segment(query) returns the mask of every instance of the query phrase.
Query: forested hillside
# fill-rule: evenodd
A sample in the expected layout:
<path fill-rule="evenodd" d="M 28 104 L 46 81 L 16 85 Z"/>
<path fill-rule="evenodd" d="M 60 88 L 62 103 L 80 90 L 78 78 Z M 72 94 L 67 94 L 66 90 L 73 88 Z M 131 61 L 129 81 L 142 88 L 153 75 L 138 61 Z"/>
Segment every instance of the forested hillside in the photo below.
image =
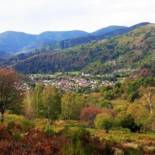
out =
<path fill-rule="evenodd" d="M 136 69 L 140 68 L 144 66 L 150 66 L 150 67 L 154 64 L 155 58 L 155 24 L 149 24 L 144 26 L 136 28 L 136 29 L 126 34 L 116 37 L 108 39 L 104 39 L 99 41 L 95 41 L 91 43 L 70 48 L 62 50 L 50 50 L 46 49 L 44 53 L 44 48 L 39 51 L 41 52 L 29 56 L 21 60 L 20 58 L 14 62 L 13 60 L 10 65 L 14 66 L 18 71 L 25 73 L 45 73 L 49 72 L 68 71 L 77 71 L 81 70 L 85 72 L 96 73 L 106 73 L 122 69 Z"/>

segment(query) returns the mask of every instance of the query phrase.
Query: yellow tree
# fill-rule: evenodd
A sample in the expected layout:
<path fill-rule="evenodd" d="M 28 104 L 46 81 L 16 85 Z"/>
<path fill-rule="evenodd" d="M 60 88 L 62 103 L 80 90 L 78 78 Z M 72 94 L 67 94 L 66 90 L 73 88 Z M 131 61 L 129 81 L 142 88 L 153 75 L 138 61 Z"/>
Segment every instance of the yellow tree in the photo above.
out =
<path fill-rule="evenodd" d="M 53 120 L 58 119 L 61 112 L 61 95 L 60 91 L 56 88 L 52 86 L 45 86 L 43 92 L 43 98 L 44 110 L 44 114 L 48 119 Z"/>

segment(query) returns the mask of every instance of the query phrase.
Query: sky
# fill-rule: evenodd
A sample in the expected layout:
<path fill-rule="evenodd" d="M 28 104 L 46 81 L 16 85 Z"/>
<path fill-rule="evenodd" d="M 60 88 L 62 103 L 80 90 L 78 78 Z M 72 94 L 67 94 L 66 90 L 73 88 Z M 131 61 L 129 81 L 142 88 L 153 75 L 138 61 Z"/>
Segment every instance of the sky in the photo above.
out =
<path fill-rule="evenodd" d="M 22 31 L 28 33 L 36 34 L 40 33 L 44 31 L 81 30 L 91 32 L 104 27 L 111 25 L 123 25 L 128 26 L 133 25 L 140 22 L 150 22 L 155 23 L 155 0 L 0 0 L 0 32 L 9 31 Z"/>

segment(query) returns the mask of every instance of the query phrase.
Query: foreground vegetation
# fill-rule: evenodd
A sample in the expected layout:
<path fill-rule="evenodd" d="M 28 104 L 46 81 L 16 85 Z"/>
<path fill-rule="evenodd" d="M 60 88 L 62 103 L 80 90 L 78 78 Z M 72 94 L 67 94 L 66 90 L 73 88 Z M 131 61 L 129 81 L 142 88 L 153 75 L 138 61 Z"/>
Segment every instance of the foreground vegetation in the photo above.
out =
<path fill-rule="evenodd" d="M 125 154 L 134 155 L 132 154 L 139 155 L 148 154 L 153 155 L 155 152 L 155 133 L 132 133 L 126 130 L 111 130 L 108 134 L 103 130 L 97 129 L 87 128 L 81 125 L 81 122 L 77 121 L 55 121 L 49 124 L 49 121 L 46 119 L 42 119 L 28 120 L 21 116 L 9 114 L 5 114 L 5 123 L 1 124 L 0 127 L 1 136 L 0 137 L 0 150 L 1 154 L 14 154 L 19 155 L 23 154 L 49 155 L 53 154 L 60 155 L 112 155 L 116 154 L 121 155 Z"/>
<path fill-rule="evenodd" d="M 0 132 L 0 150 L 1 154 L 11 154 L 19 155 L 24 154 L 49 155 L 99 155 L 147 155 L 147 154 L 151 155 L 155 154 L 155 105 L 154 101 L 155 97 L 155 79 L 151 71 L 147 68 L 143 68 L 138 72 L 136 72 L 123 82 L 121 83 L 117 83 L 113 86 L 104 86 L 95 92 L 79 93 L 81 92 L 65 92 L 49 85 L 44 85 L 41 83 L 37 83 L 25 89 L 23 82 L 24 78 L 12 70 L 3 68 L 4 69 L 0 69 L 0 106 L 1 117 Z"/>

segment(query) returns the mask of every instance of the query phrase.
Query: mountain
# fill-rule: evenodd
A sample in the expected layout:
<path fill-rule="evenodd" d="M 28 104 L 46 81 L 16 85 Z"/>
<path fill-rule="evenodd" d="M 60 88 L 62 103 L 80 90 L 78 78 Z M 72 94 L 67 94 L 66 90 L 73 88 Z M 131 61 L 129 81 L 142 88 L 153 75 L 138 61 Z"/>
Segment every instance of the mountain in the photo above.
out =
<path fill-rule="evenodd" d="M 120 26 L 111 26 L 103 28 L 89 34 L 89 35 L 82 37 L 71 39 L 61 41 L 59 46 L 63 49 L 63 48 L 67 48 L 72 47 L 83 44 L 89 43 L 93 41 L 97 41 L 99 40 L 111 38 L 117 36 L 122 35 L 131 31 L 139 27 L 144 26 L 150 24 L 149 22 L 145 22 L 141 23 L 134 25 L 130 27 Z"/>
<path fill-rule="evenodd" d="M 139 23 L 128 28 L 131 30 L 135 29 L 136 28 L 150 24 L 152 23 L 149 22 L 141 22 L 143 23 Z"/>
<path fill-rule="evenodd" d="M 8 32 L 1 33 L 0 36 L 0 49 L 4 52 L 13 53 L 11 52 L 16 52 L 20 50 L 26 46 L 27 46 L 34 41 L 36 37 L 34 36 L 36 35 L 25 34 L 27 33 L 20 32 L 6 31 Z"/>
<path fill-rule="evenodd" d="M 121 26 L 108 26 L 110 27 L 103 28 L 92 33 L 92 35 L 98 36 L 105 35 L 112 32 L 117 31 L 124 30 L 128 28 L 129 27 Z"/>
<path fill-rule="evenodd" d="M 39 53 L 34 53 L 22 59 L 19 58 L 18 60 L 12 62 L 10 65 L 20 72 L 27 73 L 45 73 L 63 71 L 83 71 L 87 73 L 95 73 L 93 74 L 102 73 L 109 73 L 114 72 L 120 70 L 132 69 L 136 69 L 140 68 L 144 66 L 152 66 L 155 62 L 155 24 L 146 24 L 148 25 L 141 26 L 129 32 L 119 36 L 108 39 L 105 39 L 89 43 L 89 44 L 82 45 L 62 50 L 61 49 L 57 50 L 47 50 L 45 53 L 43 48 Z M 7 62 L 11 62 L 10 60 Z"/>
<path fill-rule="evenodd" d="M 33 52 L 37 49 L 44 48 L 45 46 L 52 49 L 62 49 L 71 47 L 92 42 L 93 41 L 101 40 L 106 38 L 110 38 L 116 36 L 121 35 L 130 31 L 138 27 L 143 26 L 148 24 L 150 23 L 141 23 L 130 27 L 118 26 L 110 26 L 96 31 L 92 33 L 88 33 L 84 31 L 77 30 L 71 31 L 47 31 L 42 33 L 38 35 L 34 35 L 21 32 L 8 31 L 3 33 L 0 33 L 0 49 L 3 53 L 7 53 L 10 55 L 18 53 L 22 53 Z M 1 56 L 1 51 L 0 54 Z"/>
<path fill-rule="evenodd" d="M 39 37 L 36 39 L 41 40 L 57 41 L 60 41 L 72 38 L 73 40 L 73 38 L 77 38 L 79 37 L 88 35 L 88 33 L 84 31 L 74 30 L 76 31 L 50 31 L 44 32 L 37 36 Z"/>
<path fill-rule="evenodd" d="M 49 32 L 45 32 L 38 35 L 27 34 L 22 32 L 20 32 L 8 31 L 0 34 L 0 47 L 1 51 L 6 52 L 12 54 L 19 52 L 27 51 L 29 49 L 38 48 L 43 46 L 47 44 L 51 44 L 57 42 L 57 41 L 61 41 L 65 39 L 69 39 L 79 37 L 84 36 L 88 34 L 87 32 L 75 30 L 76 31 L 71 31 Z"/>

